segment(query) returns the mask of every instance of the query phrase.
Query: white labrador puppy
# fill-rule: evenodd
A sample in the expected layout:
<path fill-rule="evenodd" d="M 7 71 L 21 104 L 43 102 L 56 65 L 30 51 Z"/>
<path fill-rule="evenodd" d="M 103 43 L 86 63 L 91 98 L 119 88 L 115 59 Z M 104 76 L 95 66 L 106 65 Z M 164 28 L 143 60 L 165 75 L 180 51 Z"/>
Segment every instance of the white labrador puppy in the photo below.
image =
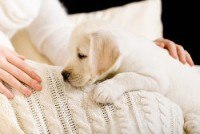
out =
<path fill-rule="evenodd" d="M 185 119 L 185 129 L 190 133 L 200 133 L 200 76 L 196 69 L 187 65 L 183 65 L 178 61 L 169 56 L 168 52 L 160 48 L 151 41 L 144 38 L 135 36 L 123 30 L 99 21 L 88 21 L 77 26 L 72 33 L 68 46 L 69 54 L 69 59 L 62 73 L 64 80 L 69 82 L 72 85 L 78 87 L 87 85 L 106 78 L 112 75 L 113 77 L 98 84 L 94 91 L 93 97 L 96 102 L 103 103 L 112 103 L 124 93 L 128 91 L 141 90 L 152 91 L 156 91 L 166 96 L 179 105 L 180 105 L 183 111 Z"/>

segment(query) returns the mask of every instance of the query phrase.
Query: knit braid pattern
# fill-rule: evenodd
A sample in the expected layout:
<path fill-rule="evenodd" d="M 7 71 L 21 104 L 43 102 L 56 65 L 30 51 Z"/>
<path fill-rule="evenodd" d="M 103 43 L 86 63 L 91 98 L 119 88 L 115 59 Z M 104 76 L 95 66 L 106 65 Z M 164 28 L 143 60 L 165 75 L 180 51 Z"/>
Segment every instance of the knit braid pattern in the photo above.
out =
<path fill-rule="evenodd" d="M 77 89 L 64 82 L 60 73 L 62 69 L 59 67 L 54 67 L 29 61 L 29 65 L 42 77 L 43 90 L 39 92 L 34 92 L 30 97 L 26 97 L 17 91 L 16 90 L 12 90 L 16 97 L 12 100 L 8 101 L 7 98 L 0 95 L 0 123 L 5 125 L 0 125 L 0 132 L 7 134 L 15 132 L 19 133 L 32 134 L 30 133 L 39 134 L 127 134 L 131 133 L 142 134 L 183 134 L 183 117 L 181 109 L 175 104 L 158 93 L 142 91 L 138 91 L 125 93 L 122 97 L 113 104 L 98 104 L 93 101 L 91 97 L 92 95 L 92 89 L 96 86 L 93 85 Z M 6 102 L 10 105 L 9 106 L 1 105 Z M 11 123 L 13 127 L 10 127 Z"/>

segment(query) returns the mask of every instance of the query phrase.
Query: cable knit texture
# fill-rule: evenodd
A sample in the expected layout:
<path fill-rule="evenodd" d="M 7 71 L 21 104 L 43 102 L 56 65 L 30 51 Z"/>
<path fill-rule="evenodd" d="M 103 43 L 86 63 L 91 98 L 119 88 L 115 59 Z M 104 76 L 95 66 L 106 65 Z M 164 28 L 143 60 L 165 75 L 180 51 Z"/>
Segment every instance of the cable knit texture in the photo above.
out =
<path fill-rule="evenodd" d="M 60 67 L 54 67 L 33 62 L 28 62 L 42 78 L 43 90 L 40 92 L 34 92 L 32 96 L 26 97 L 15 90 L 11 90 L 15 93 L 15 98 L 9 101 L 6 97 L 0 94 L 0 133 L 8 134 L 11 133 L 15 133 L 19 134 L 24 133 L 28 134 L 31 133 L 37 134 L 41 133 L 45 134 L 50 133 L 54 134 L 71 133 L 91 134 L 92 133 L 107 133 L 112 134 L 121 133 L 125 134 L 129 133 L 168 134 L 183 134 L 183 116 L 180 108 L 175 104 L 166 98 L 156 93 L 147 92 L 145 91 L 129 92 L 125 94 L 114 104 L 109 104 L 105 105 L 96 103 L 91 100 L 91 91 L 95 85 L 94 85 L 79 89 L 72 88 L 69 84 L 65 83 L 60 75 L 61 69 Z"/>
<path fill-rule="evenodd" d="M 122 133 L 124 134 L 129 133 L 178 134 L 183 134 L 183 117 L 180 108 L 175 104 L 157 93 L 145 92 L 146 91 L 130 92 L 125 94 L 114 104 L 103 105 L 97 104 L 91 100 L 91 91 L 95 85 L 81 89 L 75 89 L 63 82 L 62 78 L 60 74 L 61 67 L 53 67 L 32 62 L 29 63 L 34 69 L 43 79 L 43 90 L 40 92 L 34 92 L 31 97 L 26 97 L 15 90 L 10 89 L 15 95 L 14 100 L 9 100 L 0 93 L 0 134 L 21 134 L 25 133 L 42 134 L 50 133 L 54 134 L 73 133 L 89 134 L 92 133 Z M 71 28 L 68 21 L 67 15 L 57 0 L 0 0 L 0 45 L 4 45 L 13 48 L 7 37 L 12 37 L 15 31 L 27 26 L 35 19 L 28 29 L 30 35 L 38 50 L 49 58 L 58 65 L 65 59 L 63 54 L 66 54 L 64 47 L 68 39 Z M 111 20 L 115 21 L 133 31 L 144 34 L 152 39 L 161 35 L 160 10 L 160 0 L 150 0 L 134 4 L 126 5 L 122 7 L 110 9 L 93 13 L 74 15 L 69 17 L 74 23 L 78 23 L 86 19 L 93 17 L 107 20 Z M 193 118 L 193 115 L 188 115 L 188 118 Z M 47 21 L 52 23 L 47 25 Z M 120 18 L 124 15 L 124 19 Z M 57 38 L 51 38 L 57 36 Z"/>

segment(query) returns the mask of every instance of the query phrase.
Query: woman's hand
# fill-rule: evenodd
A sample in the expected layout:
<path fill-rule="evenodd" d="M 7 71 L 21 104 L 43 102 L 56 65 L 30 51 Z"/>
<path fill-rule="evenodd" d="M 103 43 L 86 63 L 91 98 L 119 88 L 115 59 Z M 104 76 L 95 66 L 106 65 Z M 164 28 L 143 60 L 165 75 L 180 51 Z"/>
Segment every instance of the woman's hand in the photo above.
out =
<path fill-rule="evenodd" d="M 184 49 L 182 46 L 175 43 L 174 42 L 167 39 L 160 38 L 154 41 L 159 47 L 166 49 L 173 58 L 178 59 L 184 64 L 188 63 L 190 66 L 194 66 L 194 65 L 193 61 L 189 53 L 185 50 Z"/>
<path fill-rule="evenodd" d="M 14 88 L 22 93 L 27 96 L 30 96 L 32 92 L 32 91 L 24 86 L 21 82 L 25 83 L 27 85 L 32 88 L 36 90 L 41 90 L 42 88 L 41 83 L 40 85 L 41 79 L 24 61 L 25 58 L 12 51 L 7 48 L 3 47 L 0 46 L 0 93 L 5 95 L 7 98 L 12 99 L 14 96 L 11 92 L 3 83 L 4 82 L 8 84 L 10 86 Z"/>

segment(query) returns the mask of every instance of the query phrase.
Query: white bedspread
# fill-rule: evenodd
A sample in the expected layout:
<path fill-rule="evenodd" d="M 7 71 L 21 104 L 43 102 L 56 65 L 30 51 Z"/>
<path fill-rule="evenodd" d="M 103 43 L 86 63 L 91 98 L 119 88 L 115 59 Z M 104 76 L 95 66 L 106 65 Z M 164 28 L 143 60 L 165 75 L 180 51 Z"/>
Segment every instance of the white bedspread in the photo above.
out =
<path fill-rule="evenodd" d="M 25 97 L 14 89 L 15 96 L 14 100 L 8 100 L 7 98 L 0 94 L 0 133 L 7 134 L 19 134 L 24 133 L 28 134 L 32 133 L 37 134 L 41 133 L 45 134 L 50 133 L 54 134 L 71 133 L 79 133 L 83 134 L 98 133 L 107 133 L 111 134 L 122 133 L 150 133 L 159 134 L 164 133 L 183 134 L 183 117 L 182 112 L 178 106 L 166 98 L 156 93 L 141 91 L 126 93 L 117 103 L 113 104 L 103 105 L 94 103 L 90 98 L 90 91 L 94 85 L 93 86 L 84 88 L 84 90 L 75 89 L 71 87 L 62 80 L 62 76 L 60 74 L 61 68 L 30 62 L 30 64 L 43 79 L 43 90 L 40 92 L 36 92 L 30 97 Z"/>

